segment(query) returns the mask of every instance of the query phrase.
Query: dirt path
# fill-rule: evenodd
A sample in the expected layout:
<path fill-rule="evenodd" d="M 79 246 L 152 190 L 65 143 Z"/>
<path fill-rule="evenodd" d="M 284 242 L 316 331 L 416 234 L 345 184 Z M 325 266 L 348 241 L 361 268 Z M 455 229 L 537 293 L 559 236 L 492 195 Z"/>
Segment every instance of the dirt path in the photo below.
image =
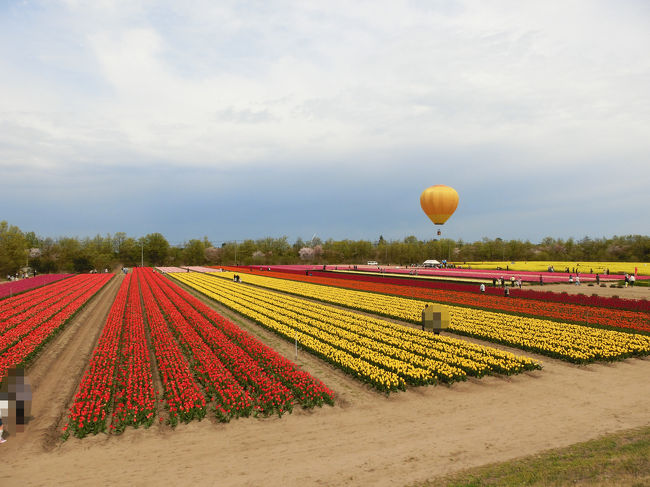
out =
<path fill-rule="evenodd" d="M 528 285 L 524 288 L 539 291 L 550 291 L 558 293 L 566 292 L 569 294 L 577 294 L 581 293 L 590 296 L 593 294 L 606 297 L 618 296 L 619 298 L 630 299 L 645 299 L 650 300 L 650 287 L 638 286 L 629 286 L 626 288 L 609 287 L 608 283 L 606 287 L 595 286 L 591 286 L 584 284 L 577 286 L 574 284 L 550 284 L 542 286 L 538 285 Z"/>
<path fill-rule="evenodd" d="M 648 376 L 650 372 L 650 360 L 629 360 L 621 363 L 581 367 L 547 360 L 545 370 L 511 378 L 490 377 L 446 387 L 419 388 L 388 397 L 371 392 L 330 369 L 319 376 L 335 388 L 339 398 L 338 405 L 313 411 L 298 411 L 282 418 L 236 420 L 226 425 L 203 422 L 180 426 L 175 433 L 158 429 L 129 431 L 121 437 L 100 436 L 81 440 L 72 439 L 51 452 L 8 458 L 2 453 L 8 485 L 43 485 L 58 482 L 63 470 L 66 481 L 77 483 L 115 484 L 120 483 L 146 485 L 167 481 L 182 485 L 404 485 L 469 467 L 512 458 L 593 438 L 601 434 L 648 424 L 650 416 Z"/>
<path fill-rule="evenodd" d="M 123 274 L 118 274 L 105 285 L 52 342 L 48 344 L 26 372 L 32 386 L 33 396 L 31 419 L 25 433 L 8 436 L 9 441 L 2 446 L 8 446 L 7 451 L 30 453 L 36 453 L 49 450 L 56 446 L 60 433 L 61 422 L 65 419 L 70 400 L 75 393 L 84 370 L 87 365 L 117 291 L 123 278 Z"/>
<path fill-rule="evenodd" d="M 150 485 L 162 482 L 178 485 L 392 485 L 406 485 L 477 465 L 505 460 L 590 439 L 602 434 L 650 424 L 650 359 L 631 359 L 618 363 L 578 366 L 528 353 L 542 363 L 545 369 L 511 377 L 488 377 L 447 386 L 413 388 L 390 396 L 379 394 L 313 356 L 299 350 L 297 362 L 337 392 L 336 406 L 313 410 L 297 410 L 285 417 L 239 419 L 227 424 L 204 421 L 180 426 L 175 430 L 159 426 L 146 430 L 129 430 L 122 436 L 101 435 L 80 440 L 73 438 L 45 452 L 35 418 L 21 442 L 7 442 L 0 451 L 4 485 L 48 485 L 65 481 L 71 484 L 122 484 Z M 295 358 L 294 345 L 216 305 L 214 307 L 291 359 Z M 38 392 L 57 401 L 55 371 L 41 377 Z M 77 342 L 69 341 L 68 352 Z"/>

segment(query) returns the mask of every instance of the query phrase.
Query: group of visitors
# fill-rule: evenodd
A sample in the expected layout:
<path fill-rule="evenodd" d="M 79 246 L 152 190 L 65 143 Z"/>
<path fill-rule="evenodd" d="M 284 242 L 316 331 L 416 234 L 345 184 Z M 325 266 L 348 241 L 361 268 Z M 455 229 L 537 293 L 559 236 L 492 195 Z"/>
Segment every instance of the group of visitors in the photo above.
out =
<path fill-rule="evenodd" d="M 38 271 L 34 270 L 31 273 L 27 272 L 18 272 L 14 275 L 7 275 L 7 281 L 15 281 L 32 277 L 36 277 Z"/>
<path fill-rule="evenodd" d="M 522 288 L 522 281 L 520 277 L 515 278 L 515 276 L 510 276 L 510 287 L 514 288 L 515 287 Z M 493 283 L 493 288 L 498 286 L 504 288 L 506 287 L 506 281 L 502 275 L 499 279 L 495 278 L 492 279 Z M 484 285 L 480 291 L 484 292 Z"/>
<path fill-rule="evenodd" d="M 625 287 L 628 287 L 628 285 L 633 286 L 634 286 L 635 282 L 636 279 L 634 274 L 627 274 L 626 272 L 625 277 Z"/>

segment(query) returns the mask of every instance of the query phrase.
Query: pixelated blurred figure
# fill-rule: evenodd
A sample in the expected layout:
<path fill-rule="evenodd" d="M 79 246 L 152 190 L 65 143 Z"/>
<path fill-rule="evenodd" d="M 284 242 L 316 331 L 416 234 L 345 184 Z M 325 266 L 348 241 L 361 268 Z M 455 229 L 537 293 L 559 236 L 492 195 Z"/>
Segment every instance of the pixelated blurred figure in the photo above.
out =
<path fill-rule="evenodd" d="M 439 334 L 441 330 L 445 330 L 449 327 L 450 319 L 448 310 L 444 307 L 440 305 L 435 305 L 427 304 L 422 313 L 422 330 L 429 331 Z"/>
<path fill-rule="evenodd" d="M 32 393 L 28 378 L 24 375 L 24 369 L 20 368 L 9 369 L 7 375 L 2 378 L 2 384 L 0 388 L 0 417 L 3 423 L 3 427 L 6 426 L 11 432 L 23 432 L 25 427 L 31 416 Z"/>

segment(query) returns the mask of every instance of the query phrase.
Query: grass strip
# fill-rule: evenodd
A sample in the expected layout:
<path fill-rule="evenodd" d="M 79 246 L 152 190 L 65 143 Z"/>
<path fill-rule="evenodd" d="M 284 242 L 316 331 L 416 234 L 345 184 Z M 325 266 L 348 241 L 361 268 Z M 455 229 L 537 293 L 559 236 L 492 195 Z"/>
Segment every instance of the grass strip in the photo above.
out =
<path fill-rule="evenodd" d="M 546 486 L 622 486 L 637 487 L 650 485 L 650 426 L 616 433 L 585 442 L 575 444 L 565 448 L 549 450 L 538 454 L 501 463 L 492 464 L 471 469 L 416 485 L 420 487 L 473 487 L 496 486 L 510 487 L 529 486 L 537 487 Z"/>

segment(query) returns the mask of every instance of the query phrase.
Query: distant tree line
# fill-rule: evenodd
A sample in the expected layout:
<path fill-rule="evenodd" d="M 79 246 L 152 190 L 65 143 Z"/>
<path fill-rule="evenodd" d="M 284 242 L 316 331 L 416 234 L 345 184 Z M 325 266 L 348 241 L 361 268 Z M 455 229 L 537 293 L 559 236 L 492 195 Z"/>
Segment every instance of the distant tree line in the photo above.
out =
<path fill-rule="evenodd" d="M 484 239 L 472 243 L 446 238 L 424 241 L 410 235 L 402 240 L 386 240 L 381 235 L 377 241 L 359 240 L 322 240 L 316 237 L 306 242 L 300 238 L 291 244 L 287 237 L 213 243 L 207 238 L 190 240 L 180 245 L 171 245 L 161 233 L 153 233 L 137 238 L 131 237 L 122 232 L 83 238 L 69 237 L 43 238 L 2 221 L 0 225 L 0 276 L 14 275 L 27 267 L 34 269 L 39 273 L 100 271 L 121 265 L 132 267 L 142 263 L 147 266 L 164 265 L 259 265 L 304 263 L 323 264 L 358 264 L 377 260 L 381 265 L 393 264 L 402 265 L 420 263 L 428 259 L 447 260 L 453 262 L 543 260 L 592 261 L 631 261 L 650 262 L 650 236 L 634 235 L 595 239 L 587 237 L 580 240 L 545 238 L 539 243 L 518 240 Z"/>

